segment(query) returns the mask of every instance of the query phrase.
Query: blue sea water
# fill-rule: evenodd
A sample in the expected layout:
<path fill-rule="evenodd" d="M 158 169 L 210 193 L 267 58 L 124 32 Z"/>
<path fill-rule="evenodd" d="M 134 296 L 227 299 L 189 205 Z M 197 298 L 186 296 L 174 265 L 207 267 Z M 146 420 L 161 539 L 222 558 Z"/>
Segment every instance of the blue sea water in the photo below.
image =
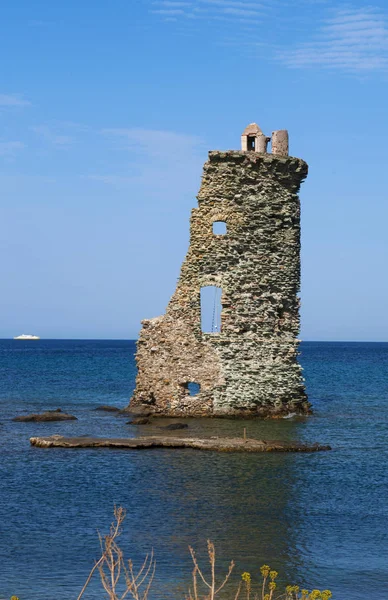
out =
<path fill-rule="evenodd" d="M 309 397 L 315 411 L 312 417 L 276 421 L 188 420 L 192 433 L 240 435 L 245 425 L 250 436 L 300 440 L 332 444 L 333 451 L 313 454 L 233 454 L 161 449 L 139 451 L 42 449 L 30 447 L 29 436 L 50 434 L 123 436 L 157 432 L 154 426 L 135 427 L 126 423 L 128 419 L 92 410 L 103 403 L 125 408 L 135 384 L 134 341 L 86 341 L 54 340 L 31 342 L 4 340 L 0 344 L 0 600 L 17 593 L 21 600 L 75 600 L 99 551 L 97 529 L 107 532 L 115 503 L 126 508 L 127 516 L 121 542 L 126 555 L 138 564 L 152 547 L 158 564 L 151 599 L 182 599 L 189 583 L 191 568 L 188 545 L 195 546 L 201 559 L 205 558 L 205 544 L 208 537 L 216 543 L 219 568 L 224 569 L 233 557 L 236 577 L 248 569 L 257 580 L 259 566 L 266 562 L 282 574 L 281 582 L 331 589 L 336 600 L 388 600 L 388 474 L 388 343 L 303 343 L 301 356 Z M 62 423 L 13 423 L 13 416 L 59 407 L 79 417 L 77 421 Z M 105 597 L 96 578 L 84 599 L 98 600 Z"/>

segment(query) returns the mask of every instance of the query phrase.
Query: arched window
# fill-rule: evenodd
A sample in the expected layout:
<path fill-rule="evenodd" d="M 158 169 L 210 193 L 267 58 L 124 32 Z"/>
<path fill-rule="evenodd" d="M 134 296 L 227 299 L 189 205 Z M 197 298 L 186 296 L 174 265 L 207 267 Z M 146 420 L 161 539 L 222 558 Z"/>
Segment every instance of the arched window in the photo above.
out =
<path fill-rule="evenodd" d="M 220 333 L 221 329 L 221 312 L 222 308 L 221 304 L 222 288 L 215 286 L 206 286 L 201 288 L 201 328 L 203 333 L 214 333 L 212 334 Z"/>

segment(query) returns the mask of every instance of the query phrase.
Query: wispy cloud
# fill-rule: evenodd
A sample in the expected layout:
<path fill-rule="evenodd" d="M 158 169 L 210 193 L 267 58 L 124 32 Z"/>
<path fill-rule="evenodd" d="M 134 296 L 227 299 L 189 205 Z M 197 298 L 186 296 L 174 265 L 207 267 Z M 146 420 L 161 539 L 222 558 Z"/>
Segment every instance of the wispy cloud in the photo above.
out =
<path fill-rule="evenodd" d="M 13 93 L 14 94 L 0 94 L 0 107 L 22 107 L 29 106 L 32 104 L 28 100 L 24 99 L 22 95 Z"/>
<path fill-rule="evenodd" d="M 238 22 L 244 19 L 257 17 L 261 15 L 264 7 L 268 5 L 269 0 L 264 0 L 260 2 L 233 0 L 200 0 L 190 1 L 168 0 L 156 0 L 152 5 L 150 13 L 164 17 L 164 20 L 174 18 L 195 19 L 206 19 L 206 21 L 219 20 L 221 18 L 226 21 L 234 22 Z"/>
<path fill-rule="evenodd" d="M 174 9 L 179 8 L 190 8 L 193 6 L 192 2 L 185 2 L 170 0 L 160 0 L 159 2 L 155 2 L 156 5 Z"/>
<path fill-rule="evenodd" d="M 44 27 L 52 25 L 53 23 L 48 21 L 33 19 L 28 22 L 28 26 L 31 27 Z"/>
<path fill-rule="evenodd" d="M 232 15 L 244 17 L 255 17 L 262 13 L 258 12 L 260 11 L 255 10 L 239 8 L 231 7 L 225 7 L 223 10 L 224 14 L 228 15 Z"/>
<path fill-rule="evenodd" d="M 119 188 L 136 185 L 158 190 L 161 188 L 176 192 L 185 188 L 185 180 L 198 180 L 198 170 L 204 157 L 205 147 L 203 140 L 198 136 L 170 131 L 144 129 L 140 128 L 108 128 L 101 131 L 105 138 L 110 139 L 113 147 L 126 157 L 126 161 L 120 172 L 112 173 L 92 173 L 86 177 Z"/>
<path fill-rule="evenodd" d="M 202 0 L 190 1 L 168 0 L 157 0 L 152 4 L 167 8 L 197 9 L 202 6 L 213 7 L 219 9 L 219 8 L 223 9 L 232 7 L 242 9 L 259 9 L 269 3 L 263 2 L 248 2 L 236 0 Z"/>
<path fill-rule="evenodd" d="M 62 147 L 69 146 L 75 142 L 75 137 L 65 134 L 59 134 L 53 131 L 49 126 L 45 125 L 39 126 L 34 126 L 29 129 L 42 138 L 47 142 L 55 146 Z"/>
<path fill-rule="evenodd" d="M 168 16 L 174 16 L 181 15 L 185 14 L 184 10 L 180 9 L 166 9 L 168 8 L 164 9 L 151 10 L 151 13 L 156 14 Z"/>
<path fill-rule="evenodd" d="M 189 151 L 191 152 L 201 147 L 202 141 L 200 137 L 193 135 L 178 133 L 170 131 L 152 130 L 137 128 L 128 129 L 122 128 L 109 128 L 101 130 L 103 134 L 116 137 L 124 141 L 128 150 L 144 153 L 150 156 L 165 159 L 172 156 L 175 158 L 181 156 L 184 152 Z"/>
<path fill-rule="evenodd" d="M 107 175 L 100 175 L 93 174 L 82 177 L 85 179 L 88 179 L 93 181 L 100 182 L 118 189 L 127 187 L 134 183 L 134 178 L 132 177 L 124 176 L 115 174 Z"/>
<path fill-rule="evenodd" d="M 369 6 L 361 7 L 347 3 L 342 6 L 335 0 L 242 0 L 154 0 L 150 6 L 150 11 L 159 16 L 165 21 L 176 24 L 179 35 L 184 34 L 185 28 L 191 31 L 194 23 L 197 33 L 207 34 L 201 23 L 214 24 L 210 31 L 212 43 L 219 45 L 229 44 L 231 30 L 233 26 L 234 45 L 253 58 L 260 45 L 260 58 L 267 60 L 275 60 L 290 68 L 317 68 L 334 69 L 356 73 L 364 73 L 376 71 L 388 71 L 388 11 Z M 256 40 L 247 40 L 247 32 L 255 32 Z M 192 26 L 188 25 L 190 19 Z"/>
<path fill-rule="evenodd" d="M 25 144 L 23 142 L 17 141 L 0 141 L 0 156 L 13 156 L 19 151 L 25 148 Z"/>
<path fill-rule="evenodd" d="M 247 2 L 235 0 L 199 0 L 201 4 L 206 4 L 212 6 L 216 6 L 220 7 L 224 9 L 229 7 L 233 7 L 241 9 L 256 9 L 264 7 L 268 3 L 260 2 Z"/>
<path fill-rule="evenodd" d="M 380 70 L 388 71 L 388 35 L 387 16 L 376 8 L 364 8 L 363 9 L 341 10 L 322 24 L 315 36 L 310 40 L 290 49 L 284 49 L 278 53 L 277 58 L 287 66 L 295 68 L 318 67 L 329 69 L 338 69 L 355 72 L 362 72 Z"/>

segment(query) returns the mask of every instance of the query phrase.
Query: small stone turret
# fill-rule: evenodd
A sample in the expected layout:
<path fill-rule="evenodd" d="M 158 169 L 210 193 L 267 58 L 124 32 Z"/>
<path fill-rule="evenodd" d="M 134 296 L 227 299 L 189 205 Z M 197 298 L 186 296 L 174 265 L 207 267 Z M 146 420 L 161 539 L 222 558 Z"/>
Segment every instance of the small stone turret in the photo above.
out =
<path fill-rule="evenodd" d="M 289 138 L 287 130 L 279 130 L 272 133 L 272 153 L 279 156 L 288 156 L 289 152 Z"/>
<path fill-rule="evenodd" d="M 252 123 L 246 127 L 241 137 L 241 143 L 242 151 L 253 151 L 259 153 L 267 153 L 267 144 L 270 139 L 266 137 L 260 128 L 256 123 Z"/>
<path fill-rule="evenodd" d="M 271 140 L 272 150 L 272 154 L 275 154 L 279 156 L 288 156 L 289 152 L 289 139 L 287 130 L 277 130 L 272 133 L 272 138 L 265 136 L 265 135 L 256 123 L 250 123 L 245 129 L 241 136 L 241 149 L 245 152 L 249 151 L 259 153 L 267 153 L 267 145 Z"/>

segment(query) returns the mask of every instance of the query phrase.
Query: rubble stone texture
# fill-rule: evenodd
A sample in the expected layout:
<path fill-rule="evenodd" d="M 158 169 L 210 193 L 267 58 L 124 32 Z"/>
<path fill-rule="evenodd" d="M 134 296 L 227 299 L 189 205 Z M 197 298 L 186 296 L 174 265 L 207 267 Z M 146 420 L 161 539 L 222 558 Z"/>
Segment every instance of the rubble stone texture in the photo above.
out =
<path fill-rule="evenodd" d="M 281 131 L 282 152 L 278 155 L 254 151 L 211 151 L 204 168 L 197 208 L 192 211 L 190 229 L 190 246 L 182 267 L 176 290 L 163 316 L 143 321 L 137 348 L 138 377 L 130 408 L 143 406 L 155 414 L 175 416 L 256 416 L 276 416 L 292 413 L 308 413 L 310 405 L 307 400 L 298 356 L 300 264 L 300 205 L 298 194 L 301 183 L 307 174 L 307 163 L 297 158 L 283 156 L 288 135 Z M 202 333 L 200 292 L 202 287 L 211 285 L 222 288 L 221 329 L 210 333 Z M 224 221 L 227 227 L 226 235 L 214 235 L 213 228 L 214 221 Z M 190 396 L 189 382 L 200 384 L 200 392 Z M 258 127 L 254 135 L 263 135 Z"/>

